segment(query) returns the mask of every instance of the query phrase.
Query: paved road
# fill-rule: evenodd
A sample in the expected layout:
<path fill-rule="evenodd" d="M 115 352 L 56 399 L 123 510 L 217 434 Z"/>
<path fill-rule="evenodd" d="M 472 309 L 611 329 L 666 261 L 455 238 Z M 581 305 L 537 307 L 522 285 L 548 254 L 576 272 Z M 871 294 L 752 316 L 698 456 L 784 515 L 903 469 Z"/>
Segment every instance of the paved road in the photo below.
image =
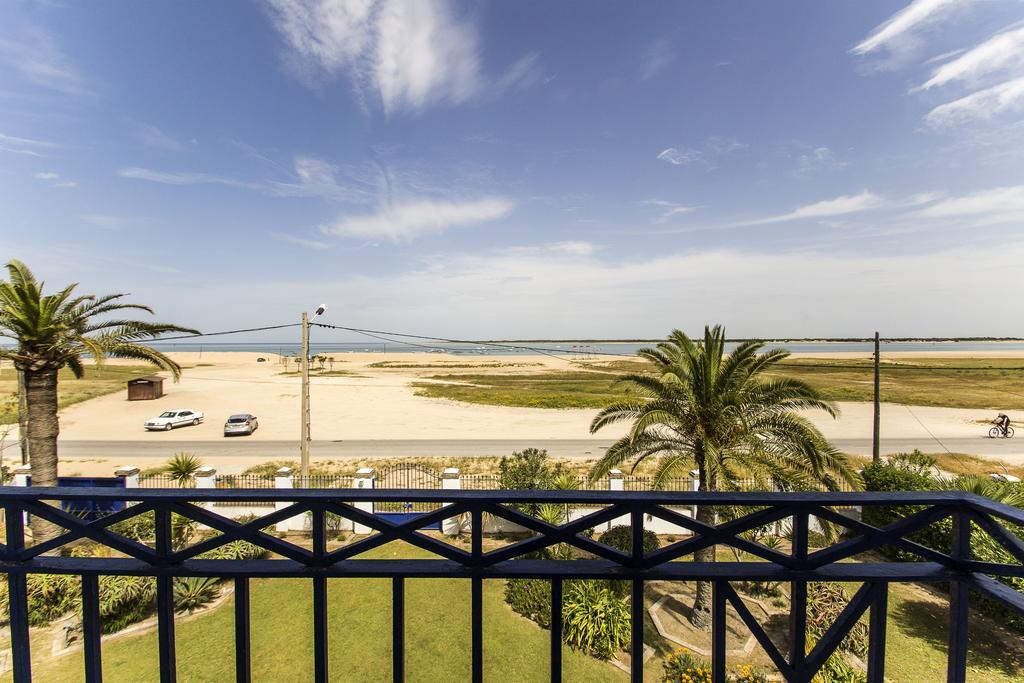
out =
<path fill-rule="evenodd" d="M 500 456 L 529 447 L 545 448 L 552 456 L 589 458 L 600 456 L 611 441 L 598 439 L 548 440 L 499 440 L 453 439 L 449 440 L 374 440 L 314 441 L 312 445 L 313 457 L 320 459 L 452 456 Z M 237 438 L 215 441 L 60 441 L 60 454 L 67 458 L 102 458 L 128 464 L 135 458 L 166 458 L 178 451 L 189 451 L 202 457 L 277 458 L 298 458 L 298 441 L 258 441 Z M 1013 461 L 1024 461 L 1024 437 L 1006 440 L 980 437 L 942 439 L 948 451 L 1001 458 Z M 881 441 L 883 453 L 907 452 L 917 449 L 927 452 L 942 452 L 942 447 L 932 439 L 904 438 Z M 870 454 L 871 439 L 835 439 L 832 444 L 845 453 Z"/>

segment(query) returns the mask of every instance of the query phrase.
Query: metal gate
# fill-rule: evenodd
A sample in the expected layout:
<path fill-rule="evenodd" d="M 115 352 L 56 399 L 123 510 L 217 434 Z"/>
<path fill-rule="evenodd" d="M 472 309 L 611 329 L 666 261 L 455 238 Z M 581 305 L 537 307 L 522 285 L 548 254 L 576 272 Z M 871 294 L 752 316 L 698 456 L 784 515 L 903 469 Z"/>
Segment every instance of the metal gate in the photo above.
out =
<path fill-rule="evenodd" d="M 435 470 L 418 464 L 403 464 L 383 469 L 378 472 L 375 483 L 375 489 L 442 489 L 442 475 Z M 385 518 L 392 517 L 393 521 L 404 521 L 408 519 L 405 515 L 429 513 L 443 506 L 438 503 L 419 502 L 377 501 L 374 505 L 374 513 Z M 439 524 L 430 525 L 424 528 L 439 528 Z"/>

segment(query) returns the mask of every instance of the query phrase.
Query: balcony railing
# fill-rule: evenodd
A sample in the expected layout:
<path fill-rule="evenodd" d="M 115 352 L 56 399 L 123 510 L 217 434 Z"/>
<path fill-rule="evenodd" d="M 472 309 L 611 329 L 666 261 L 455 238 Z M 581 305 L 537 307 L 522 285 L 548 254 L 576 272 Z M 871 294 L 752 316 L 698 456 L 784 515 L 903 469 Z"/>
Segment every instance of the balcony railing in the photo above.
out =
<path fill-rule="evenodd" d="M 404 580 L 425 577 L 467 579 L 471 586 L 471 668 L 473 681 L 483 680 L 482 580 L 521 577 L 552 581 L 550 680 L 561 681 L 562 582 L 567 579 L 616 579 L 632 581 L 632 662 L 643 662 L 643 582 L 655 580 L 702 580 L 713 582 L 712 666 L 714 681 L 726 680 L 726 607 L 730 604 L 787 681 L 810 681 L 857 621 L 869 611 L 868 681 L 884 680 L 887 589 L 891 582 L 950 583 L 948 681 L 963 681 L 966 676 L 969 592 L 973 590 L 1024 615 L 1024 596 L 992 577 L 1024 577 L 1024 543 L 1004 525 L 1024 526 L 1024 511 L 971 494 L 959 492 L 870 493 L 739 493 L 576 491 L 175 489 L 0 488 L 0 502 L 6 510 L 6 543 L 0 550 L 0 571 L 8 575 L 14 681 L 31 681 L 27 588 L 28 573 L 72 574 L 82 576 L 85 680 L 102 680 L 98 576 L 135 575 L 156 577 L 160 680 L 176 680 L 173 578 L 191 576 L 227 577 L 234 581 L 236 680 L 250 681 L 249 579 L 295 576 L 310 579 L 312 587 L 315 680 L 328 680 L 327 579 L 338 577 L 391 578 L 393 590 L 393 677 L 404 680 Z M 730 585 L 735 581 L 770 581 L 791 583 L 790 649 L 781 653 Z M 830 629 L 806 652 L 807 582 L 864 582 Z M 497 516 L 531 531 L 534 535 L 487 552 L 483 548 L 484 516 Z M 125 510 L 88 522 L 43 501 L 128 500 Z M 510 506 L 529 503 L 570 505 L 596 509 L 568 523 L 553 526 Z M 688 537 L 646 554 L 641 533 L 648 515 L 690 531 Z M 185 549 L 172 548 L 171 515 L 185 516 L 221 533 Z M 840 509 L 914 505 L 915 512 L 884 528 L 873 527 L 842 513 Z M 245 524 L 215 513 L 211 503 L 256 500 L 276 503 L 278 510 Z M 586 530 L 615 520 L 632 524 L 632 552 L 622 552 L 586 537 Z M 377 532 L 329 552 L 325 521 L 330 513 Z M 266 548 L 276 558 L 255 560 L 199 559 L 199 554 L 238 539 Z M 155 548 L 112 532 L 110 525 L 152 511 L 156 523 Z M 953 522 L 953 546 L 947 554 L 909 540 L 912 534 L 948 516 Z M 992 536 L 1017 562 L 1000 565 L 971 559 L 971 530 Z M 261 530 L 307 513 L 311 518 L 311 548 L 302 547 Z M 420 529 L 454 517 L 466 520 L 471 541 L 467 550 L 422 533 Z M 397 522 L 375 516 L 367 503 L 440 503 L 440 509 Z M 364 559 L 360 554 L 399 539 L 438 555 L 436 559 Z M 716 525 L 704 524 L 677 510 L 694 504 L 748 508 L 746 514 Z M 784 553 L 743 537 L 745 532 L 773 524 L 785 525 L 791 537 L 791 552 Z M 66 529 L 59 537 L 26 547 L 24 513 L 48 519 Z M 731 546 L 761 561 L 698 562 L 678 560 L 710 546 Z M 77 539 L 92 539 L 123 557 L 60 557 L 51 553 Z M 812 527 L 823 519 L 848 532 L 829 546 L 811 551 L 809 541 Z M 573 545 L 593 559 L 518 559 L 559 542 Z M 921 559 L 916 562 L 846 561 L 882 546 L 896 547 Z M 642 666 L 632 666 L 632 681 L 642 681 Z"/>

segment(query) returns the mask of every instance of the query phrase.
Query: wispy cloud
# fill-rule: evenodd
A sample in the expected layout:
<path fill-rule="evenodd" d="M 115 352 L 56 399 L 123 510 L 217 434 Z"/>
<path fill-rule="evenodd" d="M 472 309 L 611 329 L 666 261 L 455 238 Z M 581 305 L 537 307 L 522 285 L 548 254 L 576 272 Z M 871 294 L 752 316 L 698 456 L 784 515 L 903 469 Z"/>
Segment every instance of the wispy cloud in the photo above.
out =
<path fill-rule="evenodd" d="M 414 2 L 399 0 L 268 0 L 274 25 L 290 47 L 292 62 L 308 76 L 347 74 L 362 97 L 374 97 L 386 113 L 402 110 L 415 110 L 440 102 L 463 102 L 475 95 L 481 88 L 477 31 L 473 25 L 456 17 L 453 7 L 447 0 L 421 0 Z"/>
<path fill-rule="evenodd" d="M 173 152 L 180 152 L 186 149 L 186 145 L 166 133 L 156 126 L 149 124 L 136 124 L 133 134 L 136 139 L 144 146 L 159 150 Z"/>
<path fill-rule="evenodd" d="M 884 205 L 884 199 L 866 190 L 856 195 L 845 195 L 799 207 L 787 213 L 763 218 L 734 223 L 735 226 L 751 226 L 786 222 L 798 220 L 839 216 L 878 208 Z"/>
<path fill-rule="evenodd" d="M 62 51 L 53 35 L 35 26 L 24 25 L 16 29 L 14 37 L 0 39 L 0 62 L 5 63 L 26 81 L 40 87 L 70 95 L 91 95 L 93 92 L 74 64 Z"/>
<path fill-rule="evenodd" d="M 61 177 L 58 173 L 50 171 L 35 172 L 32 177 L 37 180 L 46 182 L 53 187 L 60 188 L 72 188 L 77 187 L 77 182 L 61 178 Z"/>
<path fill-rule="evenodd" d="M 934 87 L 942 86 L 954 81 L 965 81 L 969 83 L 975 83 L 988 76 L 1009 70 L 1019 73 L 1024 64 L 1024 25 L 1013 29 L 1004 31 L 993 36 L 984 42 L 966 51 L 956 58 L 936 68 L 929 79 L 915 90 L 927 90 Z"/>
<path fill-rule="evenodd" d="M 271 236 L 281 241 L 287 242 L 306 249 L 321 251 L 330 249 L 334 246 L 330 243 L 325 241 L 306 238 L 284 233 L 272 232 Z"/>
<path fill-rule="evenodd" d="M 649 46 L 644 54 L 640 70 L 640 76 L 642 80 L 649 80 L 655 77 L 674 62 L 676 58 L 676 54 L 670 41 L 664 38 L 656 41 Z"/>
<path fill-rule="evenodd" d="M 959 99 L 937 106 L 928 113 L 925 120 L 931 127 L 947 127 L 974 121 L 987 120 L 1005 112 L 1015 112 L 1024 111 L 1024 76 L 970 94 Z"/>
<path fill-rule="evenodd" d="M 839 159 L 833 151 L 828 146 L 802 146 L 796 154 L 797 169 L 793 172 L 800 177 L 808 177 L 825 171 L 843 168 L 847 165 L 845 161 Z"/>
<path fill-rule="evenodd" d="M 285 182 L 271 181 L 268 186 L 272 194 L 279 196 L 304 197 L 318 197 L 329 200 L 365 203 L 373 200 L 376 196 L 375 188 L 367 186 L 366 181 L 349 181 L 343 182 L 339 180 L 337 167 L 313 156 L 299 155 L 293 159 L 295 179 L 291 181 Z"/>
<path fill-rule="evenodd" d="M 663 223 L 675 216 L 688 213 L 700 207 L 683 205 L 672 201 L 653 199 L 639 201 L 640 206 L 651 206 L 659 208 L 659 215 L 655 222 L 659 223 Z"/>
<path fill-rule="evenodd" d="M 956 218 L 962 219 L 967 218 L 975 219 L 974 225 L 998 223 L 1024 220 L 1024 185 L 991 188 L 958 197 L 948 198 L 937 202 L 914 213 L 917 218 L 941 219 Z"/>
<path fill-rule="evenodd" d="M 59 146 L 55 143 L 47 141 L 7 135 L 0 133 L 0 151 L 39 157 L 45 156 L 40 150 L 53 149 Z"/>
<path fill-rule="evenodd" d="M 79 216 L 84 222 L 106 229 L 117 229 L 131 225 L 147 222 L 149 219 L 114 215 L 108 214 L 84 214 Z"/>
<path fill-rule="evenodd" d="M 893 15 L 873 30 L 865 39 L 850 50 L 852 54 L 865 55 L 883 48 L 898 50 L 906 48 L 908 44 L 913 42 L 915 32 L 926 26 L 943 18 L 950 12 L 960 6 L 967 4 L 972 0 L 914 0 L 908 6 Z"/>
<path fill-rule="evenodd" d="M 257 184 L 245 182 L 236 179 L 200 172 L 165 172 L 137 167 L 128 167 L 119 170 L 118 175 L 124 178 L 133 179 L 178 186 L 206 184 L 212 184 L 238 187 L 259 188 Z"/>
<path fill-rule="evenodd" d="M 663 150 L 655 157 L 660 160 L 675 165 L 689 165 L 700 162 L 712 167 L 718 159 L 744 149 L 749 146 L 733 138 L 713 136 L 709 138 L 698 148 L 684 148 L 670 147 Z"/>
<path fill-rule="evenodd" d="M 541 62 L 539 53 L 531 52 L 508 66 L 496 83 L 495 91 L 499 93 L 511 89 L 519 89 L 524 90 L 540 84 L 549 82 L 555 78 L 547 74 Z"/>
<path fill-rule="evenodd" d="M 508 215 L 514 207 L 513 202 L 503 197 L 489 197 L 470 201 L 447 201 L 427 199 L 420 199 L 388 204 L 372 215 L 344 216 L 334 223 L 321 228 L 325 234 L 372 239 L 385 239 L 396 243 L 411 240 L 422 236 L 441 233 L 451 228 L 463 227 L 499 219 Z"/>

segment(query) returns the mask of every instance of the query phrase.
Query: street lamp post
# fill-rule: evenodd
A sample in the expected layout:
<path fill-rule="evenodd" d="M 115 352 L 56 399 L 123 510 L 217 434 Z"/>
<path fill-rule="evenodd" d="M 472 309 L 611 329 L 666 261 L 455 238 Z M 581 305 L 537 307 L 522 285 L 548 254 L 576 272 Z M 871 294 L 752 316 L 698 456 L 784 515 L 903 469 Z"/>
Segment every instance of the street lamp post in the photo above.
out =
<path fill-rule="evenodd" d="M 303 311 L 301 318 L 301 357 L 300 362 L 301 384 L 301 409 L 300 458 L 301 465 L 300 470 L 303 488 L 308 484 L 310 447 L 310 410 L 309 375 L 309 327 L 310 323 L 325 312 L 327 307 L 322 304 L 316 310 L 312 318 L 308 318 L 307 312 Z"/>

